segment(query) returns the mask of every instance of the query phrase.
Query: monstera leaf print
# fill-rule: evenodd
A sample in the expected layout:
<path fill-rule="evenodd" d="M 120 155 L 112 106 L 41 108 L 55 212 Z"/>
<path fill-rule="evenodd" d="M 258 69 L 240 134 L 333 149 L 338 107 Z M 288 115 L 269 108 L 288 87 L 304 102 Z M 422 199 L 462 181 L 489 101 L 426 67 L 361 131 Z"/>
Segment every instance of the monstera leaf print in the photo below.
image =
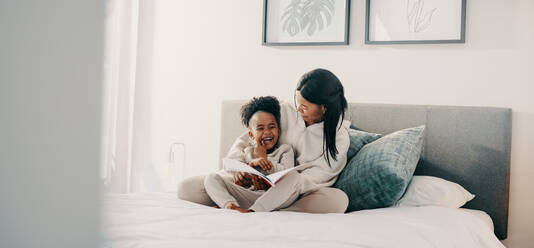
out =
<path fill-rule="evenodd" d="M 331 24 L 332 18 L 335 13 L 335 0 L 292 0 L 286 7 L 281 17 L 282 25 L 282 31 L 287 33 L 292 36 L 304 31 L 310 36 L 312 36 L 318 31 L 320 31 Z"/>
<path fill-rule="evenodd" d="M 286 8 L 284 12 L 281 17 L 282 23 L 282 30 L 286 32 L 291 36 L 293 36 L 297 34 L 301 31 L 301 21 L 302 15 L 301 0 L 292 0 L 291 2 Z"/>
<path fill-rule="evenodd" d="M 303 14 L 302 18 L 303 26 L 302 30 L 306 29 L 308 35 L 311 36 L 318 30 L 322 30 L 326 26 L 330 25 L 332 17 L 334 13 L 335 0 L 305 0 L 303 4 Z"/>

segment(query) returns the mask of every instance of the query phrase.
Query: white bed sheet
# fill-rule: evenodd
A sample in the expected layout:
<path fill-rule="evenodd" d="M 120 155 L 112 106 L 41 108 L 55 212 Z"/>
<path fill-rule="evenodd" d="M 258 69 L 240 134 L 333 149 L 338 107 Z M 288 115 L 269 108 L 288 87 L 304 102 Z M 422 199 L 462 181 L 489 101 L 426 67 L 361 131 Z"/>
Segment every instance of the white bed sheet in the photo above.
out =
<path fill-rule="evenodd" d="M 460 208 L 459 210 L 467 212 L 474 215 L 480 220 L 486 224 L 486 226 L 488 226 L 493 233 L 494 230 L 494 226 L 493 222 L 491 218 L 486 212 L 478 210 L 468 209 L 464 208 Z"/>
<path fill-rule="evenodd" d="M 103 247 L 121 248 L 126 247 L 260 247 L 386 247 L 482 247 L 486 248 L 497 247 L 504 247 L 493 233 L 492 229 L 480 214 L 474 214 L 470 211 L 438 207 L 389 208 L 359 211 L 348 214 L 313 214 L 290 212 L 253 213 L 245 214 L 230 210 L 217 209 L 179 200 L 173 194 L 157 193 L 141 193 L 143 194 L 116 195 L 107 197 L 103 202 L 104 218 Z"/>

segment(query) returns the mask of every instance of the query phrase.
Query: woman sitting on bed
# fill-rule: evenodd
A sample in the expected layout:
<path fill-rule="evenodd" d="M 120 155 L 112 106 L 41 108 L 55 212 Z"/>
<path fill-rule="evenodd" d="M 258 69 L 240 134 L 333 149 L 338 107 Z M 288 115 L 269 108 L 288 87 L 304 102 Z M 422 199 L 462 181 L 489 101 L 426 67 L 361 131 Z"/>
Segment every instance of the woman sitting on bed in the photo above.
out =
<path fill-rule="evenodd" d="M 349 146 L 349 140 L 348 129 L 351 122 L 343 120 L 347 105 L 342 84 L 336 76 L 328 70 L 316 69 L 303 75 L 297 86 L 295 93 L 295 106 L 285 103 L 281 104 L 281 127 L 280 144 L 288 144 L 292 146 L 295 152 L 296 165 L 309 165 L 304 170 L 297 174 L 299 178 L 299 188 L 301 196 L 294 204 L 282 210 L 316 213 L 344 213 L 348 204 L 348 198 L 344 192 L 338 189 L 329 187 L 333 185 L 338 175 L 346 164 L 346 156 Z M 204 175 L 187 179 L 181 182 L 178 193 L 180 199 L 186 200 L 206 205 L 214 205 L 204 188 Z M 242 150 L 249 145 L 249 134 L 245 133 L 234 142 L 229 154 L 228 158 L 238 150 Z M 251 185 L 250 175 L 245 174 L 241 177 L 236 177 L 235 183 L 245 186 Z"/>

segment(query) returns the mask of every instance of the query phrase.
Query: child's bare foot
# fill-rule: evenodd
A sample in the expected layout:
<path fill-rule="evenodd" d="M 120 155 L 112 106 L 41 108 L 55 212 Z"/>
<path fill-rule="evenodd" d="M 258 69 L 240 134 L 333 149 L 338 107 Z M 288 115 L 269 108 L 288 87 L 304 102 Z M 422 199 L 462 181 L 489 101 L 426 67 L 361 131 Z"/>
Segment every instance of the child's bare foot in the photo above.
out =
<path fill-rule="evenodd" d="M 229 209 L 236 210 L 242 213 L 248 213 L 253 212 L 252 210 L 244 209 L 241 208 L 234 203 L 229 203 L 226 208 Z"/>

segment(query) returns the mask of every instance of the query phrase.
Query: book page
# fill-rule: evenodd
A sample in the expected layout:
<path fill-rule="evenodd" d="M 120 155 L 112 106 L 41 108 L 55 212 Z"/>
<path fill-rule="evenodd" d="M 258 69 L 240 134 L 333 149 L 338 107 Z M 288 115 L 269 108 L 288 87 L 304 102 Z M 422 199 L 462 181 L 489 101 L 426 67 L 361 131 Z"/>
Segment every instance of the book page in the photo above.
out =
<path fill-rule="evenodd" d="M 298 167 L 294 167 L 274 173 L 271 174 L 267 176 L 273 183 L 275 183 L 288 173 L 293 170 L 297 168 Z"/>
<path fill-rule="evenodd" d="M 225 158 L 223 158 L 223 168 L 228 171 L 243 172 L 244 172 L 256 175 L 261 177 L 267 180 L 269 184 L 273 184 L 270 178 L 269 178 L 257 170 L 250 166 L 237 160 Z"/>
<path fill-rule="evenodd" d="M 293 170 L 297 169 L 298 170 L 302 170 L 312 166 L 309 164 L 301 165 L 297 166 L 268 175 L 265 175 L 260 172 L 252 167 L 244 163 L 237 160 L 227 158 L 223 158 L 223 168 L 228 171 L 244 172 L 256 175 L 266 180 L 266 183 L 271 186 L 275 186 L 275 183 L 288 173 Z"/>

